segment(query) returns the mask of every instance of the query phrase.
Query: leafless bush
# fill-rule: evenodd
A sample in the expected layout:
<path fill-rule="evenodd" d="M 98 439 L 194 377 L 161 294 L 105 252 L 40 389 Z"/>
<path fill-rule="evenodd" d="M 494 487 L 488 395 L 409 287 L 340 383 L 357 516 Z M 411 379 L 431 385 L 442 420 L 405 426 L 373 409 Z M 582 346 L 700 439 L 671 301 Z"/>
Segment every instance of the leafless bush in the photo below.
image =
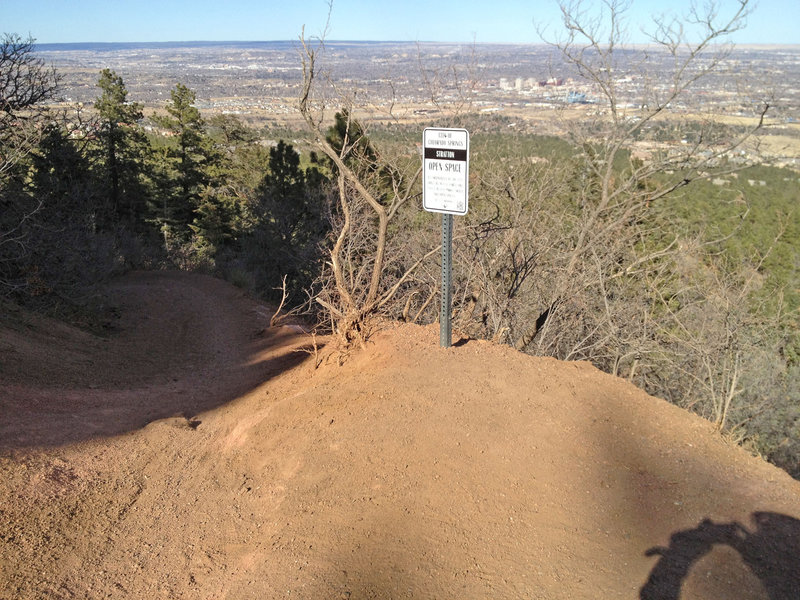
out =
<path fill-rule="evenodd" d="M 42 132 L 41 116 L 46 112 L 45 102 L 54 97 L 58 90 L 59 78 L 55 70 L 46 66 L 43 61 L 35 56 L 33 38 L 24 39 L 17 35 L 4 34 L 0 40 L 0 178 L 37 144 Z"/>
<path fill-rule="evenodd" d="M 321 306 L 331 328 L 346 347 L 354 342 L 362 343 L 369 334 L 371 317 L 388 309 L 400 290 L 411 282 L 412 275 L 435 250 L 417 252 L 417 258 L 411 262 L 400 262 L 397 254 L 388 250 L 396 245 L 394 224 L 411 199 L 418 197 L 421 166 L 418 156 L 402 152 L 384 151 L 369 142 L 366 128 L 355 119 L 356 107 L 353 97 L 338 92 L 332 82 L 326 92 L 332 91 L 340 110 L 336 117 L 333 140 L 324 130 L 325 114 L 329 101 L 325 91 L 318 91 L 319 84 L 318 60 L 324 47 L 321 42 L 314 47 L 302 38 L 304 82 L 299 107 L 314 143 L 330 161 L 336 180 L 336 199 L 330 210 L 332 233 L 327 262 L 318 281 L 315 301 Z"/>

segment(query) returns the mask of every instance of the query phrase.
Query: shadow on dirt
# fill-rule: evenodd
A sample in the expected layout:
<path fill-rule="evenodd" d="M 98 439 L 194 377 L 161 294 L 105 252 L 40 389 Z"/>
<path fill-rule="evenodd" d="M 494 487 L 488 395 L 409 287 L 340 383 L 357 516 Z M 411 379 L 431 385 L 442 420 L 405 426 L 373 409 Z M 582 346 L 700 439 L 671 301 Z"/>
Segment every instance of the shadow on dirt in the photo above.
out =
<path fill-rule="evenodd" d="M 120 390 L 68 389 L 30 392 L 25 390 L 0 399 L 0 453 L 17 449 L 55 447 L 94 439 L 114 436 L 137 430 L 154 421 L 177 416 L 186 419 L 186 426 L 194 430 L 202 425 L 202 420 L 193 418 L 198 414 L 226 404 L 247 393 L 279 374 L 292 369 L 309 359 L 309 353 L 286 348 L 281 354 L 246 365 L 229 368 L 213 375 L 182 378 L 178 381 L 144 386 L 136 389 Z"/>
<path fill-rule="evenodd" d="M 690 598 L 800 600 L 800 522 L 794 493 L 776 492 L 783 486 L 776 486 L 769 513 L 762 510 L 765 496 L 754 492 L 767 475 L 765 471 L 734 469 L 735 454 L 720 444 L 712 425 L 674 407 L 661 406 L 632 394 L 624 405 L 608 402 L 602 405 L 603 413 L 588 420 L 582 433 L 605 459 L 597 462 L 592 473 L 598 505 L 604 507 L 597 515 L 598 523 L 608 530 L 622 533 L 612 540 L 617 555 L 629 559 L 636 570 L 624 571 L 620 577 L 631 576 L 626 585 L 642 600 L 683 600 Z M 658 543 L 667 546 L 650 548 Z"/>
<path fill-rule="evenodd" d="M 669 547 L 657 547 L 647 550 L 646 556 L 660 556 L 647 581 L 640 591 L 640 600 L 679 600 L 683 583 L 694 564 L 711 551 L 714 545 L 723 545 L 734 549 L 762 584 L 770 600 L 795 600 L 800 597 L 800 520 L 781 514 L 769 512 L 757 512 L 751 515 L 756 528 L 752 533 L 738 522 L 718 523 L 705 519 L 694 529 L 678 531 L 671 536 Z"/>
<path fill-rule="evenodd" d="M 313 354 L 301 347 L 308 339 L 297 327 L 266 327 L 265 308 L 245 296 L 240 290 L 225 282 L 208 276 L 176 272 L 137 272 L 125 276 L 109 285 L 108 298 L 121 308 L 116 333 L 105 340 L 50 321 L 35 322 L 11 345 L 8 360 L 0 360 L 0 451 L 38 447 L 52 447 L 131 432 L 159 419 L 181 416 L 192 430 L 203 425 L 194 416 L 227 403 L 257 388 L 264 382 L 303 363 Z"/>

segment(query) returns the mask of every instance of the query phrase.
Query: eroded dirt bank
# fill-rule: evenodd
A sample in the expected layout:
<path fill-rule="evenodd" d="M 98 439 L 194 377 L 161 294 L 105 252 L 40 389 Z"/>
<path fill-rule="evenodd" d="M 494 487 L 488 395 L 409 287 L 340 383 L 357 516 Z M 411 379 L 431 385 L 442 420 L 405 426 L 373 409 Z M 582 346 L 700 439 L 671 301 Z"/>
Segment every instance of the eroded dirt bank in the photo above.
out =
<path fill-rule="evenodd" d="M 489 343 L 469 341 L 447 350 L 438 347 L 438 328 L 389 327 L 341 367 L 333 361 L 315 369 L 308 337 L 292 328 L 265 329 L 269 312 L 224 283 L 204 276 L 148 272 L 122 278 L 111 291 L 122 312 L 116 331 L 106 339 L 40 321 L 0 329 L 0 598 L 648 598 L 800 598 L 800 482 L 719 438 L 705 422 L 585 364 L 536 359 Z"/>

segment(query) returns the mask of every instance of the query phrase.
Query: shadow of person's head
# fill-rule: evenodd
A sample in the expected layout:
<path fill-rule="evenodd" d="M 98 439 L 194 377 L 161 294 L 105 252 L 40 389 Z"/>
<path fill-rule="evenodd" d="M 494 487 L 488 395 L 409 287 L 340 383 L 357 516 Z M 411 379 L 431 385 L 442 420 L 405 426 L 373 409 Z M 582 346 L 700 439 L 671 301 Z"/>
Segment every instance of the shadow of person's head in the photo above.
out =
<path fill-rule="evenodd" d="M 640 591 L 640 600 L 679 600 L 682 586 L 693 565 L 712 550 L 715 545 L 723 545 L 734 549 L 762 583 L 770 600 L 797 600 L 800 596 L 800 520 L 782 514 L 767 512 L 756 512 L 751 516 L 756 529 L 751 532 L 738 522 L 716 523 L 706 518 L 695 528 L 676 532 L 670 538 L 670 546 L 649 548 L 645 556 L 661 556 Z"/>

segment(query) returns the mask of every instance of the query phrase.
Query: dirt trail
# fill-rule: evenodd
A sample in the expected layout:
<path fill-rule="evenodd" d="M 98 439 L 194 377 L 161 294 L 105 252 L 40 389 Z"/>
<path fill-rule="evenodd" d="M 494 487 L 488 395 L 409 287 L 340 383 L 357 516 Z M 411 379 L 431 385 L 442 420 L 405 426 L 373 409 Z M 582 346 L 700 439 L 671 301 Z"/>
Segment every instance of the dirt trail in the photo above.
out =
<path fill-rule="evenodd" d="M 8 414 L 0 423 L 0 446 L 53 446 L 137 429 L 159 418 L 181 415 L 190 416 L 234 399 L 302 360 L 302 356 L 287 356 L 273 364 L 269 358 L 256 359 L 269 347 L 280 346 L 279 337 L 262 335 L 269 320 L 266 308 L 246 299 L 240 290 L 211 277 L 169 273 L 133 273 L 108 288 L 108 301 L 120 314 L 109 335 L 101 338 L 58 323 L 29 316 L 27 320 L 4 329 L 1 343 L 0 378 L 7 393 L 2 406 Z"/>
<path fill-rule="evenodd" d="M 438 328 L 389 327 L 341 367 L 331 361 L 315 369 L 308 338 L 291 328 L 264 329 L 264 310 L 228 285 L 208 277 L 163 273 L 126 276 L 111 289 L 121 308 L 119 331 L 106 340 L 37 320 L 20 327 L 0 325 L 0 598 L 490 598 L 797 599 L 800 595 L 800 484 L 770 465 L 721 440 L 705 422 L 585 364 L 532 358 L 489 343 L 469 341 L 447 350 L 438 347 Z"/>

